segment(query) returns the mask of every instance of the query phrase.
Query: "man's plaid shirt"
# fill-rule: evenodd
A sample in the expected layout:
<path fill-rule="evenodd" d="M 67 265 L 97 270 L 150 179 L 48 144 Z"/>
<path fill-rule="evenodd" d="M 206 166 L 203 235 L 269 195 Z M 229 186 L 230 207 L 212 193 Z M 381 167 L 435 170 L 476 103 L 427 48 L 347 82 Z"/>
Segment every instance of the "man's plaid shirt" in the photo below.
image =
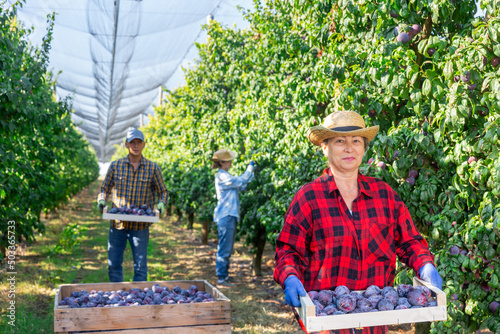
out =
<path fill-rule="evenodd" d="M 111 163 L 99 193 L 97 200 L 106 200 L 107 195 L 112 192 L 113 207 L 129 206 L 132 204 L 139 206 L 145 204 L 152 209 L 155 203 L 155 195 L 158 194 L 160 201 L 166 204 L 168 197 L 168 192 L 163 179 L 160 169 L 157 164 L 143 157 L 142 157 L 136 172 L 127 155 L 126 157 L 115 161 Z M 111 220 L 111 226 L 117 229 L 122 229 L 141 230 L 150 226 L 152 223 L 147 223 L 120 221 Z"/>
<path fill-rule="evenodd" d="M 353 201 L 351 214 L 336 185 L 331 171 L 328 167 L 321 177 L 304 186 L 296 193 L 286 214 L 283 228 L 277 240 L 275 258 L 276 264 L 274 274 L 275 281 L 283 287 L 285 279 L 291 275 L 296 275 L 302 282 L 306 291 L 329 289 L 344 285 L 353 290 L 364 290 L 371 285 L 376 285 L 382 288 L 393 284 L 395 273 L 396 255 L 406 264 L 417 272 L 425 263 L 433 263 L 433 257 L 429 251 L 427 242 L 417 231 L 407 208 L 394 190 L 386 183 L 378 179 L 358 174 L 359 196 Z M 385 326 L 366 328 L 362 333 L 383 333 Z M 353 333 L 351 330 L 338 333 Z"/>

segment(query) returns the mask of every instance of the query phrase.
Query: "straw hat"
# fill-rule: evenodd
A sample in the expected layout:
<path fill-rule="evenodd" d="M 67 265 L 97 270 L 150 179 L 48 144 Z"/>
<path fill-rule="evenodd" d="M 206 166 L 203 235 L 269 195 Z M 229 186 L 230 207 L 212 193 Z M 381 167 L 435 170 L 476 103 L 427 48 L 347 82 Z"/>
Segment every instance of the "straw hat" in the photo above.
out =
<path fill-rule="evenodd" d="M 236 156 L 236 153 L 229 150 L 224 149 L 220 149 L 214 153 L 212 158 L 209 160 L 216 162 L 225 161 L 229 161 L 233 160 Z"/>
<path fill-rule="evenodd" d="M 310 128 L 307 135 L 309 140 L 315 145 L 319 146 L 326 139 L 327 139 L 339 136 L 359 136 L 367 138 L 368 142 L 372 140 L 378 132 L 379 126 L 373 126 L 365 129 L 365 123 L 363 117 L 356 112 L 352 111 L 336 111 L 325 118 L 321 126 L 315 126 Z"/>

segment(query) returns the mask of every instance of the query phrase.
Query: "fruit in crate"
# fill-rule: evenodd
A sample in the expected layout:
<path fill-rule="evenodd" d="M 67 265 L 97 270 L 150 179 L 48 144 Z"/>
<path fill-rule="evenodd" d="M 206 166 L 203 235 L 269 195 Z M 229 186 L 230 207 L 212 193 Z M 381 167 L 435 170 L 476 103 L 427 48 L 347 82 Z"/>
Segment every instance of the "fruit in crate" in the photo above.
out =
<path fill-rule="evenodd" d="M 411 285 L 401 284 L 395 287 L 389 286 L 381 288 L 375 285 L 368 286 L 366 290 L 361 292 L 351 290 L 345 286 L 340 286 L 330 289 L 332 290 L 309 291 L 308 294 L 316 308 L 316 316 L 322 316 L 357 313 L 380 311 L 384 311 L 437 306 L 437 302 L 430 289 L 424 286 L 418 286 L 414 287 Z"/>
<path fill-rule="evenodd" d="M 133 204 L 132 203 L 129 207 L 125 206 L 119 208 L 117 207 L 113 207 L 106 213 L 113 214 L 135 215 L 146 216 L 155 216 L 155 214 L 152 208 L 150 208 L 145 204 L 139 206 L 139 207 Z"/>
<path fill-rule="evenodd" d="M 69 308 L 109 307 L 135 306 L 144 305 L 158 305 L 173 304 L 192 303 L 209 302 L 215 300 L 207 291 L 198 291 L 197 285 L 193 285 L 188 289 L 181 289 L 178 285 L 171 290 L 167 287 L 154 284 L 151 289 L 147 288 L 141 289 L 137 288 L 133 288 L 127 291 L 120 290 L 116 291 L 98 291 L 92 290 L 88 292 L 85 290 L 72 292 L 71 297 L 66 297 L 59 302 L 59 306 L 69 306 Z"/>

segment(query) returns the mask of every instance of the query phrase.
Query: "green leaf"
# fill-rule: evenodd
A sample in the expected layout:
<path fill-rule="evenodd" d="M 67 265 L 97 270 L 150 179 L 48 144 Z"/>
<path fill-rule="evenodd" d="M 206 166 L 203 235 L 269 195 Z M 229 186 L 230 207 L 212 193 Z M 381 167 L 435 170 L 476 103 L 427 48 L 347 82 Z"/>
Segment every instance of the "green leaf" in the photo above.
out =
<path fill-rule="evenodd" d="M 453 63 L 450 61 L 448 61 L 445 65 L 444 69 L 443 71 L 446 79 L 450 79 L 452 78 L 454 74 L 453 69 Z"/>
<path fill-rule="evenodd" d="M 432 86 L 431 85 L 431 81 L 428 79 L 426 79 L 423 84 L 422 87 L 422 91 L 423 95 L 428 96 L 430 95 L 431 90 Z"/>
<path fill-rule="evenodd" d="M 491 204 L 487 204 L 483 209 L 481 212 L 481 219 L 484 223 L 488 222 L 491 218 L 493 211 Z"/>

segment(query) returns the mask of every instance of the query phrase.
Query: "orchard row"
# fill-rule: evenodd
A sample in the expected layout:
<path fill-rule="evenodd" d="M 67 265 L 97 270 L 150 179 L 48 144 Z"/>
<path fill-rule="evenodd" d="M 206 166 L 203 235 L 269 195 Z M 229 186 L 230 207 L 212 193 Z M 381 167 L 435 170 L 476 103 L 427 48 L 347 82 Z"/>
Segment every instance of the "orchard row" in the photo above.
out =
<path fill-rule="evenodd" d="M 16 241 L 23 239 L 30 241 L 34 240 L 34 231 L 45 231 L 39 216 L 41 212 L 55 209 L 97 178 L 99 169 L 95 153 L 88 143 L 75 128 L 70 117 L 71 108 L 67 101 L 55 101 L 52 77 L 47 71 L 48 55 L 52 33 L 50 28 L 41 49 L 35 49 L 27 42 L 27 32 L 17 21 L 13 13 L 0 8 L 0 15 L 2 35 L 2 62 L 0 68 L 0 104 L 2 111 L 2 119 L 0 123 L 0 189 L 0 216 L 3 221 L 11 220 L 16 222 Z M 4 248 L 7 243 L 7 225 L 2 222 L 0 226 L 0 253 L 5 254 Z"/>
<path fill-rule="evenodd" d="M 500 277 L 500 235 L 498 231 L 500 204 L 500 166 L 499 145 L 500 75 L 497 60 L 500 55 L 500 3 L 496 0 L 482 0 L 482 5 L 488 13 L 488 18 L 474 18 L 476 4 L 472 1 L 453 2 L 441 0 L 407 1 L 298 1 L 257 2 L 255 9 L 245 14 L 251 26 L 243 32 L 224 27 L 213 21 L 206 27 L 209 37 L 207 43 L 198 45 L 200 57 L 195 66 L 186 71 L 186 85 L 171 92 L 146 129 L 148 140 L 146 154 L 161 165 L 171 195 L 170 200 L 179 213 L 197 217 L 201 222 L 211 222 L 216 200 L 210 157 L 217 149 L 228 148 L 239 154 L 230 172 L 240 175 L 251 159 L 257 163 L 255 179 L 241 195 L 242 219 L 238 227 L 239 235 L 254 251 L 254 271 L 259 274 L 262 251 L 266 242 L 273 243 L 281 229 L 285 212 L 299 187 L 319 176 L 326 165 L 322 152 L 307 141 L 307 128 L 320 124 L 325 116 L 337 109 L 354 110 L 363 115 L 368 126 L 379 125 L 381 130 L 366 152 L 362 172 L 383 179 L 395 189 L 407 205 L 418 228 L 428 241 L 444 281 L 445 293 L 458 295 L 448 303 L 449 321 L 432 324 L 434 333 L 471 332 L 483 325 L 500 332 L 500 317 L 488 307 L 492 302 L 500 300 L 498 281 Z M 413 272 L 399 264 L 395 284 L 408 283 Z M 457 254 L 449 251 L 455 246 L 462 250 Z"/>

